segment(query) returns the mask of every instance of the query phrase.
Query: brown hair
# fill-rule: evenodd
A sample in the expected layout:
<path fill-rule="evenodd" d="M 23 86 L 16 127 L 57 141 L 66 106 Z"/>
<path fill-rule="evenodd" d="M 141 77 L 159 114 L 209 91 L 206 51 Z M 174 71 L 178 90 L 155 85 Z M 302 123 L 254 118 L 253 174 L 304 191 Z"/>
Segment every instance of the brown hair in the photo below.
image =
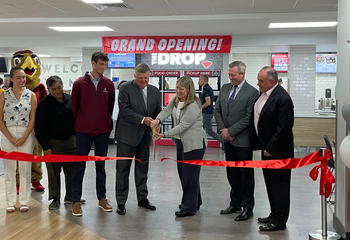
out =
<path fill-rule="evenodd" d="M 177 80 L 176 85 L 178 85 L 187 89 L 188 93 L 187 97 L 186 97 L 184 105 L 182 109 L 181 110 L 186 108 L 189 105 L 194 102 L 197 102 L 198 105 L 201 106 L 201 104 L 198 98 L 195 93 L 195 89 L 193 81 L 191 77 L 187 76 L 182 76 L 184 77 L 181 77 Z M 176 107 L 180 101 L 176 94 L 175 105 Z"/>
<path fill-rule="evenodd" d="M 91 61 L 94 61 L 96 64 L 98 61 L 99 60 L 103 61 L 108 62 L 108 60 L 109 60 L 107 55 L 105 53 L 99 52 L 95 52 L 92 54 Z"/>
<path fill-rule="evenodd" d="M 12 69 L 11 67 L 10 74 L 10 78 L 14 78 L 13 77 L 15 73 L 15 72 L 20 70 L 25 71 L 20 67 L 13 67 Z"/>

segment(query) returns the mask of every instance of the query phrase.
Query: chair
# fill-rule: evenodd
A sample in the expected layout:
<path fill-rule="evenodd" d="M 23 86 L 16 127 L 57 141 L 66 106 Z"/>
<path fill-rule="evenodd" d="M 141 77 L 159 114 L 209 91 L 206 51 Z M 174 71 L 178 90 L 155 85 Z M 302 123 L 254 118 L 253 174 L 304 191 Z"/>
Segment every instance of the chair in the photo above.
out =
<path fill-rule="evenodd" d="M 326 148 L 330 150 L 331 154 L 331 158 L 332 159 L 328 160 L 328 164 L 327 164 L 330 169 L 332 173 L 334 173 L 335 167 L 335 155 L 334 157 L 332 146 L 329 139 L 327 135 L 324 135 L 323 138 L 325 142 L 326 146 Z M 335 204 L 334 200 L 331 200 L 334 195 L 335 189 L 335 185 L 334 183 L 332 190 L 332 191 L 329 197 L 327 202 L 333 205 Z M 334 141 L 333 142 L 335 149 L 336 147 L 336 145 Z"/>

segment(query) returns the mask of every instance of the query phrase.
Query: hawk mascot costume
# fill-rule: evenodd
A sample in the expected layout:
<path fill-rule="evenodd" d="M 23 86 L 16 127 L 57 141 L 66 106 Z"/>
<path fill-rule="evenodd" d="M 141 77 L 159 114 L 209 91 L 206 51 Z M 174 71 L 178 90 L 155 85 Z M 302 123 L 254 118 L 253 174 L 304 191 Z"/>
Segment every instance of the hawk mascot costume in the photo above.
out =
<path fill-rule="evenodd" d="M 46 86 L 40 82 L 40 77 L 42 69 L 41 68 L 41 63 L 39 57 L 30 50 L 22 50 L 14 53 L 11 61 L 12 67 L 21 67 L 24 71 L 26 75 L 26 87 L 35 93 L 37 98 L 38 104 L 43 98 L 47 96 Z M 42 172 L 41 163 L 34 163 L 33 161 L 32 166 L 32 175 L 31 173 L 32 187 L 37 191 L 44 191 L 44 187 L 39 183 L 42 178 Z M 42 149 L 37 140 L 35 141 L 34 154 L 42 157 L 43 153 Z M 18 184 L 18 177 L 17 182 Z"/>

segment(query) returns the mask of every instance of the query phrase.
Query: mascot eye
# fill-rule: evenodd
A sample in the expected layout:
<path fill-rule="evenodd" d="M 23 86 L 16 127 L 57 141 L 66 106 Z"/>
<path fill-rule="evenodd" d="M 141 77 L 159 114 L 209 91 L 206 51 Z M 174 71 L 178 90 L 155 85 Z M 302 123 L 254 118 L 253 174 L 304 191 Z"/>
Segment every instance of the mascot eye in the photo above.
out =
<path fill-rule="evenodd" d="M 15 66 L 16 66 L 20 64 L 21 62 L 21 58 L 20 57 L 17 57 L 13 58 L 14 67 Z"/>
<path fill-rule="evenodd" d="M 36 64 L 40 65 L 40 60 L 38 56 L 36 56 L 33 58 Z"/>

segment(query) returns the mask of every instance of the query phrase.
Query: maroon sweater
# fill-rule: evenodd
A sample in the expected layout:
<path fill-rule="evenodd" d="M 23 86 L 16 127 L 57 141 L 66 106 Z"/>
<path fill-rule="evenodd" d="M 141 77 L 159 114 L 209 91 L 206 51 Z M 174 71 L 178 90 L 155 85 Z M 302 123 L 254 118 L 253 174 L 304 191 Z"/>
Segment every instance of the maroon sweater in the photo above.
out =
<path fill-rule="evenodd" d="M 73 114 L 75 121 L 75 131 L 93 136 L 107 133 L 112 130 L 112 119 L 111 119 L 115 98 L 115 91 L 113 82 L 109 79 L 102 76 L 98 83 L 97 88 L 95 86 L 92 82 L 88 72 L 85 75 L 77 79 L 73 85 L 71 97 Z"/>

